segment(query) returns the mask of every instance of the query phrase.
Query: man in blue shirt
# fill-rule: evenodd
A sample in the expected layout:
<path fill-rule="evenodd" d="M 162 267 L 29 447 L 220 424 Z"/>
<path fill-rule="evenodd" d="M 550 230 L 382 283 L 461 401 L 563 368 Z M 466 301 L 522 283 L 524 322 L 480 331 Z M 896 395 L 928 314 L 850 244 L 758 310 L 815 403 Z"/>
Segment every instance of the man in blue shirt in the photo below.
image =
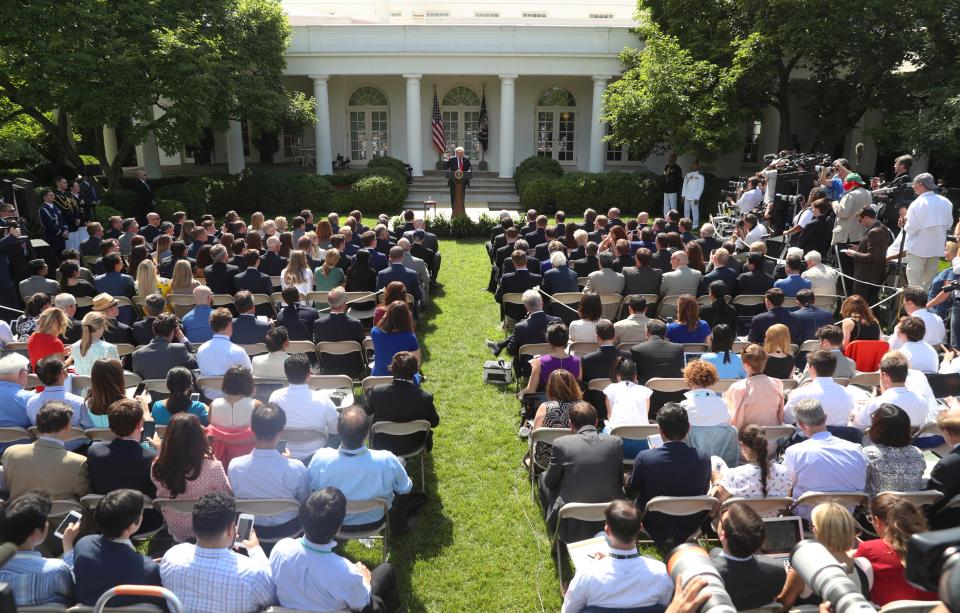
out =
<path fill-rule="evenodd" d="M 360 406 L 352 406 L 343 410 L 338 418 L 337 431 L 342 443 L 339 449 L 323 448 L 315 453 L 308 468 L 312 490 L 317 490 L 327 487 L 335 487 L 341 490 L 348 500 L 366 500 L 374 498 L 383 498 L 387 500 L 391 511 L 391 532 L 404 531 L 407 527 L 405 500 L 401 497 L 394 501 L 395 494 L 403 495 L 412 491 L 412 483 L 403 466 L 393 453 L 383 450 L 370 450 L 365 445 L 370 427 L 369 418 Z M 377 509 L 366 512 L 348 515 L 344 523 L 346 528 L 364 529 L 381 525 L 384 520 L 382 510 Z"/>
<path fill-rule="evenodd" d="M 68 373 L 62 360 L 54 356 L 48 356 L 37 363 L 36 373 L 41 383 L 44 387 L 44 391 L 34 393 L 26 402 L 25 412 L 32 425 L 36 425 L 37 414 L 44 405 L 51 401 L 60 401 L 65 403 L 73 410 L 71 426 L 87 429 L 93 426 L 93 422 L 82 397 L 66 391 L 64 384 Z M 84 445 L 87 441 L 82 439 L 68 441 L 66 445 L 67 450 L 73 451 Z"/>
<path fill-rule="evenodd" d="M 27 415 L 26 410 L 27 401 L 33 396 L 32 392 L 22 388 L 26 385 L 29 360 L 25 357 L 16 353 L 11 353 L 0 359 L 0 427 L 18 427 L 27 428 L 32 425 Z M 0 444 L 0 454 L 10 445 L 21 442 L 29 442 L 28 437 L 22 441 L 11 443 Z"/>
<path fill-rule="evenodd" d="M 800 290 L 805 289 L 812 289 L 812 282 L 804 278 L 800 275 L 806 268 L 802 258 L 794 255 L 786 257 L 785 266 L 786 278 L 775 281 L 774 287 L 781 289 L 786 297 L 795 297 Z"/>
<path fill-rule="evenodd" d="M 181 326 L 188 340 L 192 343 L 203 343 L 211 339 L 213 334 L 209 321 L 212 310 L 212 290 L 203 284 L 193 289 L 195 307 L 182 318 Z"/>

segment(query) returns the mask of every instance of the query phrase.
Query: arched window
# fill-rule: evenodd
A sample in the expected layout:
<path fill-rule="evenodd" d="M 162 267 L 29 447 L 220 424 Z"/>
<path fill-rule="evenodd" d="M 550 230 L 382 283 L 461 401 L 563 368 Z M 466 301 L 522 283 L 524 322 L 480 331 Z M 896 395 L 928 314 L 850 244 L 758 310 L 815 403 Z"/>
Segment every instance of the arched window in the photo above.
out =
<path fill-rule="evenodd" d="M 444 94 L 441 101 L 441 109 L 448 157 L 454 155 L 454 151 L 457 146 L 463 146 L 467 156 L 477 160 L 480 156 L 480 146 L 478 138 L 480 127 L 480 109 L 481 99 L 479 95 L 470 88 L 463 86 L 455 86 Z"/>
<path fill-rule="evenodd" d="M 350 158 L 355 163 L 365 164 L 367 160 L 376 157 L 388 156 L 390 151 L 389 140 L 389 112 L 388 101 L 384 93 L 376 87 L 364 86 L 355 90 L 348 100 L 348 109 L 350 148 Z"/>
<path fill-rule="evenodd" d="M 536 151 L 538 156 L 550 157 L 562 163 L 575 163 L 575 145 L 576 135 L 575 128 L 576 104 L 574 96 L 568 91 L 560 87 L 552 87 L 543 92 L 537 100 L 536 115 Z"/>

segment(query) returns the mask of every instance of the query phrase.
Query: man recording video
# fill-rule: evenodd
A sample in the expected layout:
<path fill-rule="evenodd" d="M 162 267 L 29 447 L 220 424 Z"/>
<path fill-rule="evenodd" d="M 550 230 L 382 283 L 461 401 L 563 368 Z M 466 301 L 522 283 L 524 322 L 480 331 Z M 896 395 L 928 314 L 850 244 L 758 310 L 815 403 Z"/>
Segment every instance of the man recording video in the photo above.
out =
<path fill-rule="evenodd" d="M 732 196 L 727 196 L 727 201 L 731 204 L 735 204 L 741 214 L 747 214 L 752 212 L 762 205 L 763 201 L 763 194 L 759 187 L 760 185 L 760 179 L 756 177 L 751 177 L 748 181 L 748 188 L 744 190 L 735 203 Z"/>
<path fill-rule="evenodd" d="M 736 241 L 736 247 L 738 251 L 743 250 L 749 250 L 751 244 L 758 241 L 762 241 L 764 236 L 768 234 L 768 230 L 759 220 L 755 214 L 746 214 L 738 224 L 735 231 Z"/>

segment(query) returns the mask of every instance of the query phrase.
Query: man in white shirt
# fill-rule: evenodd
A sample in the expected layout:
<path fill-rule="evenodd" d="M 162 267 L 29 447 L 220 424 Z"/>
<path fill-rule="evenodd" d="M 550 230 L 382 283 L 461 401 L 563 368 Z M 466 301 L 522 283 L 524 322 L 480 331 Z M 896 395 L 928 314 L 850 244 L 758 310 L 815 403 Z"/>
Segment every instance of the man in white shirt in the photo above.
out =
<path fill-rule="evenodd" d="M 811 399 L 818 400 L 826 417 L 826 426 L 847 426 L 854 406 L 854 398 L 847 388 L 836 383 L 832 378 L 837 366 L 837 356 L 831 351 L 820 349 L 808 354 L 807 371 L 811 380 L 790 392 L 784 408 L 784 423 L 796 422 L 795 410 L 801 402 Z"/>
<path fill-rule="evenodd" d="M 800 276 L 810 282 L 815 295 L 836 295 L 838 275 L 837 271 L 822 264 L 822 256 L 817 250 L 811 250 L 804 257 L 807 268 Z"/>
<path fill-rule="evenodd" d="M 912 186 L 917 197 L 907 208 L 906 216 L 901 223 L 902 231 L 906 233 L 905 250 L 906 269 L 908 284 L 912 286 L 928 287 L 937 272 L 940 257 L 943 253 L 946 237 L 953 225 L 952 204 L 948 199 L 936 193 L 937 186 L 933 176 L 928 173 L 922 173 L 914 177 Z"/>
<path fill-rule="evenodd" d="M 705 183 L 705 180 L 700 171 L 700 165 L 698 159 L 692 162 L 691 170 L 685 177 L 681 194 L 684 204 L 684 217 L 692 219 L 694 226 L 699 226 L 699 201 L 702 195 Z"/>
<path fill-rule="evenodd" d="M 308 458 L 318 449 L 325 446 L 328 435 L 336 431 L 338 415 L 336 408 L 325 392 L 318 390 L 312 390 L 308 384 L 310 373 L 310 364 L 306 354 L 291 354 L 285 360 L 284 369 L 289 385 L 273 392 L 268 401 L 277 404 L 286 413 L 286 426 L 290 428 L 309 428 L 317 430 L 317 437 L 311 440 L 287 444 L 292 458 L 300 460 Z"/>
<path fill-rule="evenodd" d="M 668 605 L 670 601 L 674 586 L 663 563 L 639 554 L 636 547 L 636 539 L 640 529 L 641 522 L 635 505 L 625 500 L 615 500 L 609 504 L 605 512 L 606 521 L 604 531 L 608 545 L 593 558 L 579 567 L 565 594 L 561 613 L 578 613 L 586 607 L 619 610 Z"/>
<path fill-rule="evenodd" d="M 928 293 L 920 287 L 908 286 L 903 291 L 903 308 L 909 316 L 916 317 L 922 320 L 925 326 L 924 342 L 930 345 L 942 345 L 946 339 L 945 326 L 940 316 L 926 309 Z M 903 344 L 898 333 L 899 323 L 889 338 L 890 349 L 897 349 Z"/>
<path fill-rule="evenodd" d="M 304 502 L 311 492 L 307 468 L 301 461 L 291 458 L 289 453 L 278 451 L 278 444 L 282 439 L 287 420 L 284 410 L 272 402 L 255 408 L 252 413 L 250 426 L 256 438 L 255 447 L 250 454 L 234 458 L 229 465 L 228 476 L 234 495 L 240 499 L 289 499 Z M 256 517 L 255 525 L 261 536 L 271 539 L 300 534 L 301 525 L 296 511 L 272 516 Z"/>
<path fill-rule="evenodd" d="M 362 562 L 351 562 L 332 551 L 336 546 L 335 538 L 345 518 L 347 499 L 338 488 L 326 487 L 311 494 L 301 506 L 300 519 L 305 533 L 303 539 L 286 538 L 277 543 L 270 554 L 270 563 L 276 587 L 278 601 L 282 607 L 312 611 L 358 610 L 371 611 L 399 611 L 399 600 L 392 566 L 386 562 L 380 564 L 371 571 Z"/>
<path fill-rule="evenodd" d="M 185 610 L 194 613 L 249 613 L 272 605 L 275 601 L 275 591 L 269 563 L 252 529 L 249 539 L 242 543 L 248 555 L 244 556 L 231 550 L 237 537 L 236 522 L 236 506 L 233 498 L 227 494 L 217 492 L 204 495 L 195 504 L 192 513 L 192 523 L 198 544 L 182 543 L 170 548 L 160 561 L 160 573 L 163 586 L 172 591 L 179 597 Z"/>
<path fill-rule="evenodd" d="M 792 486 L 792 497 L 798 498 L 807 491 L 829 492 L 859 492 L 864 490 L 866 482 L 866 459 L 861 446 L 834 436 L 826 429 L 826 416 L 820 403 L 812 398 L 798 403 L 794 410 L 798 428 L 809 439 L 786 448 L 783 462 L 788 470 Z M 809 519 L 811 509 L 809 505 L 803 505 L 796 508 L 798 516 Z"/>
<path fill-rule="evenodd" d="M 907 359 L 911 368 L 927 374 L 937 373 L 939 369 L 939 357 L 935 349 L 929 344 L 924 341 L 926 330 L 924 321 L 918 317 L 912 316 L 906 316 L 901 318 L 895 329 L 897 340 L 898 349 Z"/>
<path fill-rule="evenodd" d="M 850 424 L 862 430 L 870 426 L 872 414 L 883 404 L 887 403 L 895 405 L 901 409 L 909 416 L 911 427 L 920 427 L 928 421 L 929 406 L 926 400 L 916 393 L 906 387 L 909 369 L 907 359 L 898 351 L 890 351 L 884 355 L 880 363 L 880 389 L 882 393 L 878 396 L 873 398 L 856 412 L 851 415 Z"/>
<path fill-rule="evenodd" d="M 744 190 L 740 197 L 735 203 L 741 214 L 745 215 L 754 211 L 763 204 L 763 194 L 759 187 L 759 179 L 755 177 L 750 177 L 748 184 L 748 188 Z M 734 202 L 732 197 L 728 196 L 728 200 L 731 204 Z"/>
<path fill-rule="evenodd" d="M 238 365 L 251 370 L 252 365 L 249 357 L 243 349 L 230 341 L 233 329 L 233 316 L 227 308 L 218 308 L 211 313 L 209 319 L 210 325 L 213 332 L 213 337 L 201 345 L 197 352 L 197 361 L 201 376 L 223 376 L 230 367 Z M 224 395 L 218 390 L 204 388 L 204 394 L 211 400 Z"/>
<path fill-rule="evenodd" d="M 761 241 L 766 234 L 768 234 L 768 230 L 759 220 L 754 214 L 747 214 L 743 219 L 742 225 L 736 229 L 736 246 L 738 250 L 748 250 L 753 243 Z"/>

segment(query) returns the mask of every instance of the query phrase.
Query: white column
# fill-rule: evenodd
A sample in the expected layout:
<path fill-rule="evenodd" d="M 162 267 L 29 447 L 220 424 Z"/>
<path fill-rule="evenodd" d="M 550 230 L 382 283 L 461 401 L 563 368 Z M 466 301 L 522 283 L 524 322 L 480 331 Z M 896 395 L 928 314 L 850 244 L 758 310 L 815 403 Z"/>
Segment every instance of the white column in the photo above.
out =
<path fill-rule="evenodd" d="M 500 75 L 501 85 L 500 132 L 500 140 L 499 163 L 500 167 L 499 178 L 512 178 L 515 166 L 515 82 L 517 75 Z"/>
<path fill-rule="evenodd" d="M 245 163 L 243 149 L 243 137 L 241 124 L 240 120 L 229 120 L 229 128 L 227 134 L 227 151 L 228 173 L 232 175 L 241 173 L 245 168 Z"/>
<path fill-rule="evenodd" d="M 160 161 L 160 152 L 155 134 L 151 130 L 148 134 L 145 141 L 136 147 L 138 165 L 142 167 L 148 174 L 149 178 L 158 178 L 162 176 Z"/>
<path fill-rule="evenodd" d="M 314 93 L 316 108 L 315 139 L 316 143 L 316 174 L 320 175 L 333 173 L 332 161 L 331 132 L 330 111 L 328 89 L 328 75 L 311 76 L 314 84 Z"/>
<path fill-rule="evenodd" d="M 118 149 L 116 133 L 114 127 L 104 126 L 102 131 L 103 135 L 104 147 L 105 153 L 108 163 L 112 164 L 117 156 L 118 154 Z"/>
<path fill-rule="evenodd" d="M 607 76 L 593 76 L 593 97 L 591 118 L 589 172 L 603 172 L 605 157 L 605 143 L 603 139 L 606 133 L 605 124 L 601 123 L 602 107 L 603 102 L 602 97 L 609 79 Z"/>
<path fill-rule="evenodd" d="M 423 176 L 422 154 L 421 89 L 421 74 L 404 74 L 403 76 L 406 80 L 406 94 L 407 162 L 412 168 L 412 176 Z"/>

